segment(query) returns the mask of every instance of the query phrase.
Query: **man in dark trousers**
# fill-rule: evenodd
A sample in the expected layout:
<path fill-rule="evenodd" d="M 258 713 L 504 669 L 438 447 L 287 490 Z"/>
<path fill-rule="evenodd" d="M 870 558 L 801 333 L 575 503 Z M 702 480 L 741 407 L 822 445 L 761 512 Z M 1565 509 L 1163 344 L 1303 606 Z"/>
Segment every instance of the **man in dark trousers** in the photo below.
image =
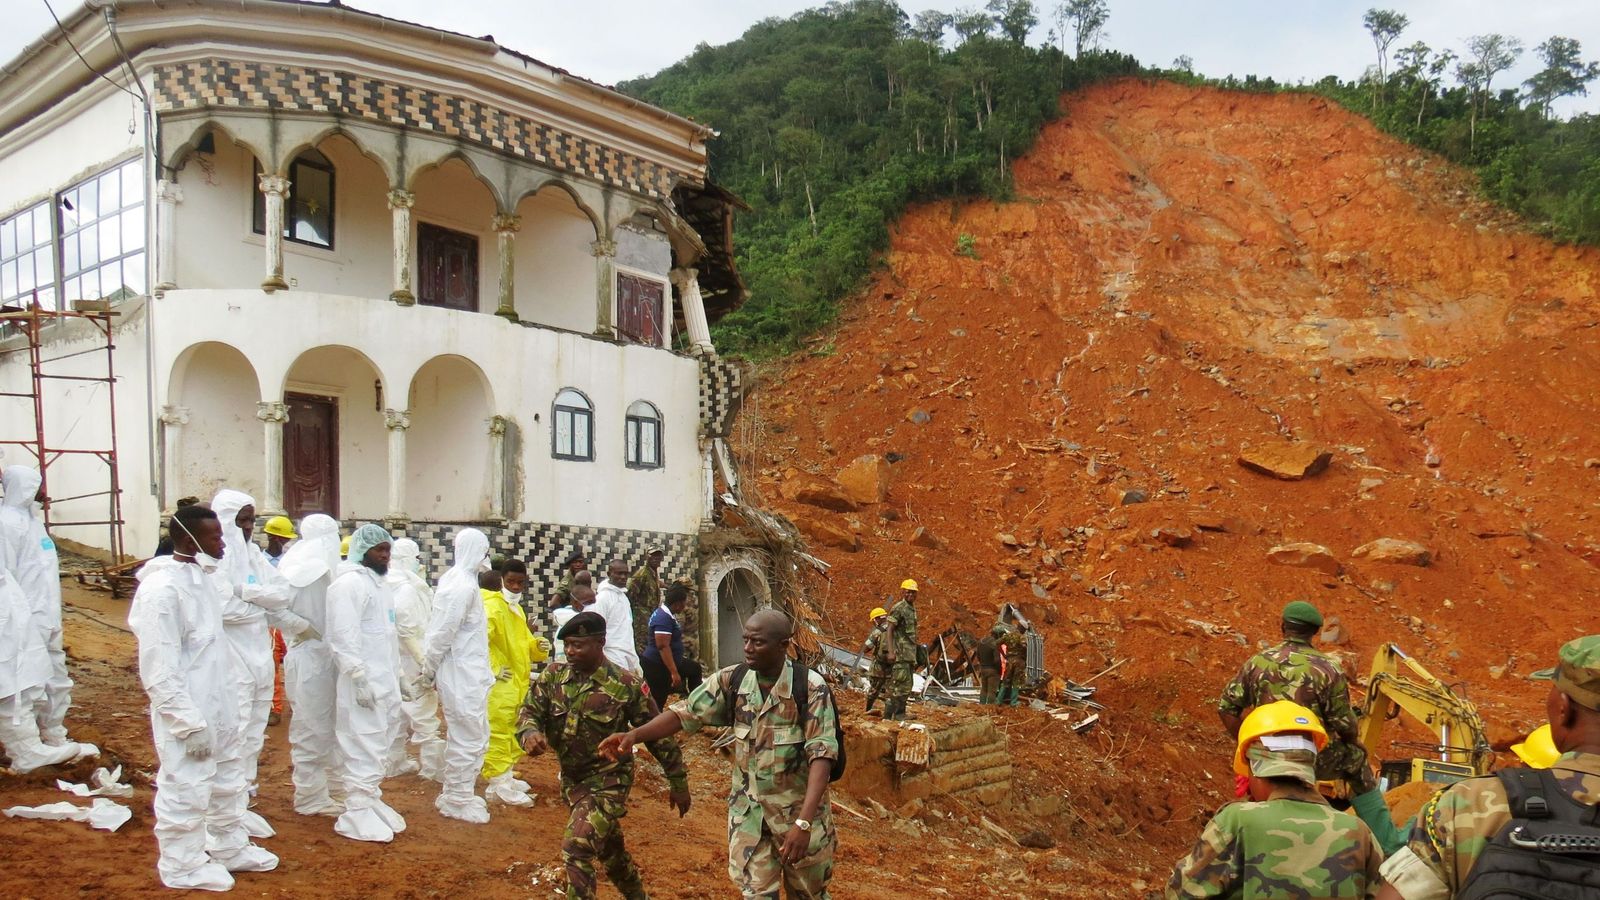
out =
<path fill-rule="evenodd" d="M 641 663 L 652 698 L 663 707 L 670 693 L 688 694 L 700 685 L 702 678 L 702 668 L 698 662 L 687 657 L 684 647 L 681 618 L 687 606 L 688 586 L 676 582 L 665 589 L 663 602 L 650 615 L 648 621 L 648 639 L 641 657 Z"/>

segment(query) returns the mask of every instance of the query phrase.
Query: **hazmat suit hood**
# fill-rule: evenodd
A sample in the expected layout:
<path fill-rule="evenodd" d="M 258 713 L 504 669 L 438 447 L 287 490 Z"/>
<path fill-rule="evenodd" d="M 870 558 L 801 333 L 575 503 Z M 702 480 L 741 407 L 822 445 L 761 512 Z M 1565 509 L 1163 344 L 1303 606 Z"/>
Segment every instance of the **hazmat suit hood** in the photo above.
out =
<path fill-rule="evenodd" d="M 349 549 L 345 561 L 350 564 L 361 565 L 366 553 L 374 547 L 387 543 L 392 544 L 394 539 L 383 527 L 370 523 L 359 525 L 351 538 Z"/>
<path fill-rule="evenodd" d="M 241 491 L 230 489 L 223 489 L 214 496 L 210 506 L 220 521 L 225 551 L 217 570 L 229 585 L 244 584 L 251 572 L 249 550 L 249 541 L 237 523 L 237 516 L 244 507 L 256 505 L 254 499 Z"/>
<path fill-rule="evenodd" d="M 391 553 L 391 565 L 392 569 L 406 572 L 420 577 L 423 571 L 420 556 L 420 547 L 414 540 L 407 538 L 399 538 L 393 542 Z"/>
<path fill-rule="evenodd" d="M 477 595 L 478 575 L 490 557 L 489 542 L 482 530 L 466 528 L 459 531 L 454 540 L 454 564 L 439 581 L 438 591 L 442 594 L 452 589 L 460 590 L 463 581 L 473 594 Z"/>
<path fill-rule="evenodd" d="M 311 514 L 301 521 L 299 531 L 301 539 L 289 548 L 280 562 L 278 572 L 295 588 L 304 588 L 325 575 L 332 575 L 338 567 L 340 538 L 338 522 L 325 514 Z"/>
<path fill-rule="evenodd" d="M 20 509 L 31 513 L 31 506 L 42 482 L 41 474 L 32 467 L 18 464 L 5 467 L 0 473 L 0 488 L 4 491 L 0 504 L 7 508 Z"/>

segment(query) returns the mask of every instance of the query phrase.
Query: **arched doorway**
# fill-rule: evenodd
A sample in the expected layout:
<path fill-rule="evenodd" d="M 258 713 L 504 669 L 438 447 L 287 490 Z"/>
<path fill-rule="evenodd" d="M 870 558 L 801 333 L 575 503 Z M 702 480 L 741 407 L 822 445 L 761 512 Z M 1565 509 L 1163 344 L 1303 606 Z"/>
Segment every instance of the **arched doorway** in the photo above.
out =
<path fill-rule="evenodd" d="M 185 495 L 207 500 L 221 487 L 233 487 L 260 497 L 263 487 L 263 430 L 256 414 L 261 393 L 255 369 L 241 351 L 230 345 L 206 341 L 185 349 L 174 363 L 167 388 L 168 403 L 162 419 L 165 480 L 163 502 L 169 506 Z"/>
<path fill-rule="evenodd" d="M 292 519 L 320 511 L 339 519 L 382 518 L 387 503 L 388 445 L 385 410 L 389 407 L 382 378 L 370 360 L 357 350 L 342 346 L 322 346 L 303 352 L 289 369 L 283 394 L 289 417 L 283 428 L 283 504 Z"/>
<path fill-rule="evenodd" d="M 491 449 L 489 431 L 492 403 L 487 382 L 479 366 L 463 357 L 450 355 L 429 359 L 411 380 L 408 406 L 411 424 L 407 434 L 407 473 L 405 511 L 415 520 L 439 522 L 482 521 L 490 515 L 489 491 L 501 489 L 489 483 Z"/>
<path fill-rule="evenodd" d="M 723 576 L 717 587 L 717 665 L 723 666 L 743 661 L 742 632 L 744 621 L 766 602 L 765 586 L 752 570 L 736 567 Z"/>

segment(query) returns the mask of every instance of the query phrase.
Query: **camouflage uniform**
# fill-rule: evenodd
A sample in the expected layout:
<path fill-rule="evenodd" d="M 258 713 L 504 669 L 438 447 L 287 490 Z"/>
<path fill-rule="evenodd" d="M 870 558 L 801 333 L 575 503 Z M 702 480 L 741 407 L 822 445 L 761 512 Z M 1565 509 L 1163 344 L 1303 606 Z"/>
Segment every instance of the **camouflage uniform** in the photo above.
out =
<path fill-rule="evenodd" d="M 626 813 L 626 800 L 634 779 L 632 754 L 610 762 L 595 751 L 604 738 L 650 721 L 655 711 L 638 677 L 604 662 L 588 677 L 561 663 L 553 663 L 533 681 L 519 718 L 518 741 L 535 730 L 543 734 L 558 757 L 563 800 L 571 808 L 562 846 L 568 881 L 568 898 L 592 898 L 597 894 L 594 861 L 598 858 L 614 885 L 626 898 L 646 898 L 640 875 L 624 846 L 620 820 Z M 674 791 L 687 791 L 686 771 L 677 743 L 669 738 L 647 744 Z"/>
<path fill-rule="evenodd" d="M 640 654 L 653 639 L 649 632 L 648 622 L 655 609 L 662 604 L 662 584 L 658 574 L 646 565 L 641 567 L 630 577 L 625 589 L 633 611 L 633 626 L 635 635 L 636 649 Z"/>
<path fill-rule="evenodd" d="M 912 674 L 917 660 L 917 614 L 914 604 L 910 601 L 903 599 L 896 603 L 886 619 L 887 627 L 891 628 L 894 659 L 890 669 L 889 692 L 891 701 L 902 703 L 909 697 L 913 686 Z"/>
<path fill-rule="evenodd" d="M 1006 665 L 1002 684 L 1011 689 L 1013 698 L 1026 684 L 1027 662 L 1027 646 L 1025 637 L 1018 631 L 1010 630 L 999 641 L 1006 650 Z"/>
<path fill-rule="evenodd" d="M 1490 840 L 1513 818 L 1502 782 L 1494 775 L 1463 780 L 1434 795 L 1418 814 L 1408 844 L 1383 865 L 1383 876 L 1408 900 L 1444 900 L 1457 894 Z M 1580 804 L 1600 805 L 1600 754 L 1566 752 L 1550 769 L 1560 787 Z"/>
<path fill-rule="evenodd" d="M 890 664 L 887 658 L 887 643 L 883 640 L 886 630 L 885 624 L 881 621 L 874 624 L 863 646 L 863 655 L 871 660 L 868 678 L 869 683 L 868 698 L 869 703 L 883 694 L 890 675 Z"/>
<path fill-rule="evenodd" d="M 1312 787 L 1278 783 L 1266 802 L 1237 801 L 1222 807 L 1207 825 L 1191 853 L 1177 864 L 1166 888 L 1166 898 L 1198 898 L 1223 897 L 1256 900 L 1359 898 L 1374 898 L 1382 883 L 1378 872 L 1383 856 L 1367 827 L 1354 815 L 1333 810 Z"/>
<path fill-rule="evenodd" d="M 745 898 L 778 898 L 780 882 L 790 899 L 827 900 L 836 836 L 826 791 L 814 818 L 806 856 L 793 866 L 781 862 L 781 847 L 804 802 L 811 762 L 820 759 L 837 759 L 840 739 L 834 721 L 827 683 L 815 672 L 808 673 L 808 710 L 803 729 L 792 693 L 793 664 L 788 662 L 764 696 L 755 670 L 749 670 L 740 686 L 731 686 L 732 666 L 705 680 L 688 698 L 670 705 L 688 733 L 707 725 L 731 726 L 734 761 L 729 799 L 729 875 Z M 743 699 L 734 704 L 735 692 Z"/>
<path fill-rule="evenodd" d="M 1358 741 L 1356 715 L 1350 703 L 1348 684 L 1337 663 L 1326 655 L 1312 648 L 1306 639 L 1291 637 L 1281 643 L 1251 657 L 1232 681 L 1225 687 L 1218 705 L 1219 711 L 1241 717 L 1252 708 L 1279 700 L 1288 700 L 1309 708 L 1317 714 L 1329 735 L 1330 742 L 1317 756 L 1317 778 L 1325 780 L 1342 779 L 1348 782 L 1354 794 L 1364 794 L 1377 788 L 1377 781 L 1368 764 L 1365 751 Z"/>

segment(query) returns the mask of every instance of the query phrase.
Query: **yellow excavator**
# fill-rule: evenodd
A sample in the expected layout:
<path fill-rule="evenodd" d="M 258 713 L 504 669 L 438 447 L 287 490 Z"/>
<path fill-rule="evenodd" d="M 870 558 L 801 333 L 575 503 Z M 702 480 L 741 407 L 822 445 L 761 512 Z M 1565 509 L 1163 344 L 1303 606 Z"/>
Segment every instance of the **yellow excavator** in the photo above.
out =
<path fill-rule="evenodd" d="M 1366 686 L 1366 698 L 1358 712 L 1358 738 L 1372 762 L 1377 762 L 1385 791 L 1412 781 L 1424 781 L 1443 785 L 1490 772 L 1495 757 L 1486 735 L 1485 725 L 1474 703 L 1457 693 L 1393 643 L 1385 643 L 1375 654 Z M 1438 737 L 1434 742 L 1404 741 L 1383 742 L 1383 726 L 1403 713 Z M 1418 752 L 1411 758 L 1385 759 L 1383 754 L 1392 746 Z"/>

